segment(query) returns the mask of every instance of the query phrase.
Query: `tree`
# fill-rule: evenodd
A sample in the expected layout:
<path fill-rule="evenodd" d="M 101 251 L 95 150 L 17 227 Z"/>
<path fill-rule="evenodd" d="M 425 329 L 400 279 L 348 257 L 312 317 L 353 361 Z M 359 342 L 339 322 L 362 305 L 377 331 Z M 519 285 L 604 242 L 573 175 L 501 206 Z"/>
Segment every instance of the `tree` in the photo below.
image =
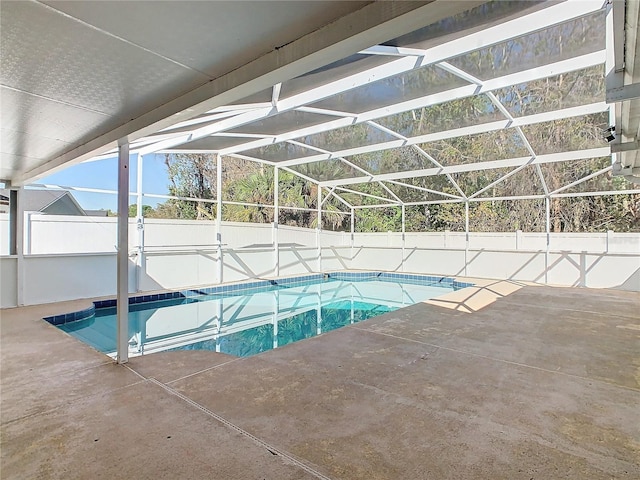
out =
<path fill-rule="evenodd" d="M 154 208 L 149 205 L 143 205 L 142 208 L 142 216 L 144 217 L 148 217 L 153 216 Z M 137 215 L 137 204 L 132 204 L 130 205 L 129 206 L 129 211 L 128 215 L 131 219 L 131 217 L 136 217 Z"/>
<path fill-rule="evenodd" d="M 400 231 L 402 219 L 396 196 L 406 203 L 434 202 L 472 195 L 486 189 L 479 197 L 500 199 L 469 203 L 469 226 L 471 231 L 544 231 L 546 224 L 544 199 L 508 200 L 513 197 L 542 196 L 566 186 L 610 165 L 610 158 L 530 165 L 515 172 L 513 168 L 490 169 L 404 179 L 405 187 L 386 182 L 386 189 L 376 182 L 346 186 L 354 192 L 336 191 L 350 205 L 390 204 L 380 208 L 357 209 L 357 231 Z M 605 112 L 483 133 L 447 138 L 423 144 L 357 155 L 347 158 L 348 163 L 336 158 L 289 167 L 305 176 L 320 181 L 366 175 L 349 164 L 373 174 L 453 166 L 513 158 L 527 158 L 550 153 L 587 149 L 606 145 L 602 134 L 610 122 Z M 491 95 L 477 94 L 375 120 L 383 126 L 408 137 L 412 137 L 506 118 L 502 106 L 515 118 L 601 101 L 605 92 L 604 67 L 600 65 L 494 90 Z M 603 45 L 602 11 L 447 60 L 451 64 L 484 81 L 518 71 L 597 50 Z M 437 66 L 432 65 L 377 81 L 314 103 L 315 107 L 358 112 L 451 89 L 466 82 Z M 620 231 L 640 231 L 640 195 L 552 197 L 550 202 L 551 231 L 599 231 L 610 228 Z M 273 167 L 237 159 L 224 159 L 223 199 L 256 205 L 224 205 L 225 220 L 273 222 Z M 310 227 L 317 226 L 317 185 L 283 170 L 279 174 L 280 223 Z M 214 161 L 206 156 L 173 156 L 166 159 L 172 183 L 170 190 L 179 196 L 213 198 L 215 193 Z M 406 231 L 465 231 L 465 206 L 463 198 L 455 203 L 428 204 L 404 207 Z M 361 123 L 300 138 L 298 142 L 332 151 L 382 142 L 395 138 L 373 124 Z M 609 172 L 562 191 L 568 194 L 635 188 L 621 178 L 612 178 Z M 350 228 L 344 206 L 333 196 L 323 202 L 322 227 L 339 230 Z M 259 157 L 274 161 L 302 157 L 305 149 L 298 145 L 285 142 L 258 148 Z M 156 208 L 181 218 L 204 218 L 203 209 L 213 210 L 211 204 L 200 206 L 195 202 L 175 200 Z M 520 8 L 515 2 L 493 2 L 481 8 L 509 11 Z M 474 15 L 457 17 L 462 24 L 474 23 Z M 512 175 L 495 184 L 505 174 Z"/>

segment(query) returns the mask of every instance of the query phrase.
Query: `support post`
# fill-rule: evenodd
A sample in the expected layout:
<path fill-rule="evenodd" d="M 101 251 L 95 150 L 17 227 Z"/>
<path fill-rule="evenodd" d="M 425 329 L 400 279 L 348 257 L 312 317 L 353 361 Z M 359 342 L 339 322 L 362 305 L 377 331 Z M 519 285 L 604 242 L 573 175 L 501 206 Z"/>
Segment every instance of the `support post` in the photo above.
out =
<path fill-rule="evenodd" d="M 9 195 L 9 237 L 9 255 L 16 255 L 16 306 L 24 305 L 24 246 L 25 216 L 23 200 L 24 187 L 20 187 L 17 189 L 11 189 Z"/>
<path fill-rule="evenodd" d="M 317 292 L 317 306 L 316 310 L 317 314 L 317 329 L 316 334 L 321 336 L 322 332 L 322 309 L 321 311 L 322 305 L 322 287 L 320 287 L 320 291 Z"/>
<path fill-rule="evenodd" d="M 216 233 L 218 272 L 217 278 L 219 284 L 223 282 L 223 264 L 222 241 L 221 231 L 222 221 L 222 156 L 218 154 L 216 157 Z"/>
<path fill-rule="evenodd" d="M 522 249 L 523 241 L 523 232 L 521 229 L 517 229 L 515 233 L 515 249 L 517 250 Z"/>
<path fill-rule="evenodd" d="M 402 250 L 401 271 L 404 272 L 405 270 L 405 206 L 403 203 L 401 206 L 401 234 Z"/>
<path fill-rule="evenodd" d="M 318 272 L 322 274 L 322 253 L 321 238 L 322 216 L 322 194 L 321 187 L 318 183 L 317 192 L 317 227 L 316 232 L 317 254 L 317 262 Z"/>
<path fill-rule="evenodd" d="M 279 294 L 276 290 L 273 297 L 274 301 L 274 308 L 272 320 L 273 326 L 273 347 L 274 349 L 278 348 L 278 326 L 279 304 Z"/>
<path fill-rule="evenodd" d="M 464 270 L 465 276 L 468 276 L 468 261 L 469 239 L 469 203 L 468 198 L 465 202 L 465 252 L 464 259 L 465 263 Z"/>
<path fill-rule="evenodd" d="M 215 347 L 215 351 L 220 354 L 221 351 L 221 345 L 220 340 L 221 334 L 220 334 L 223 321 L 224 308 L 223 299 L 221 298 L 217 300 L 217 314 L 215 324 L 216 322 Z"/>
<path fill-rule="evenodd" d="M 625 1 L 609 1 L 606 7 L 605 34 L 606 55 L 605 68 L 606 101 L 610 104 L 613 100 L 610 92 L 616 91 L 624 86 L 624 70 Z M 611 105 L 609 112 L 609 125 L 616 128 L 616 139 L 609 145 L 613 147 L 625 140 L 622 136 L 628 132 L 622 132 L 622 103 L 616 102 Z M 612 151 L 611 160 L 616 172 L 627 165 L 622 164 L 623 156 Z"/>
<path fill-rule="evenodd" d="M 146 270 L 146 264 L 144 256 L 144 227 L 142 186 L 143 184 L 143 157 L 139 153 L 137 156 L 137 187 L 136 191 L 137 195 L 136 212 L 137 240 L 136 277 L 136 291 L 141 292 L 141 278 Z"/>
<path fill-rule="evenodd" d="M 129 171 L 129 142 L 125 140 L 119 144 L 118 167 L 118 211 L 117 260 L 117 363 L 122 364 L 128 362 L 128 237 Z"/>
<path fill-rule="evenodd" d="M 279 170 L 278 166 L 274 166 L 274 214 L 272 234 L 272 242 L 274 250 L 274 274 L 277 278 L 279 275 L 279 240 L 278 236 L 279 218 Z"/>
<path fill-rule="evenodd" d="M 18 249 L 18 215 L 19 191 L 12 188 L 9 192 L 9 255 L 17 255 Z"/>
<path fill-rule="evenodd" d="M 549 250 L 550 244 L 550 200 L 549 196 L 545 196 L 545 224 L 546 242 L 546 246 L 547 250 Z"/>
<path fill-rule="evenodd" d="M 550 241 L 550 197 L 547 195 L 545 198 L 545 209 L 546 219 L 545 224 L 546 238 L 545 261 L 545 284 L 549 283 L 548 282 L 548 269 L 549 263 Z"/>
<path fill-rule="evenodd" d="M 355 209 L 351 208 L 350 231 L 350 245 L 351 249 L 350 254 L 350 267 L 352 267 L 352 264 L 354 256 L 355 231 Z"/>
<path fill-rule="evenodd" d="M 24 254 L 29 255 L 32 253 L 32 216 L 34 212 L 23 212 L 24 226 L 24 236 L 22 241 L 23 245 Z"/>

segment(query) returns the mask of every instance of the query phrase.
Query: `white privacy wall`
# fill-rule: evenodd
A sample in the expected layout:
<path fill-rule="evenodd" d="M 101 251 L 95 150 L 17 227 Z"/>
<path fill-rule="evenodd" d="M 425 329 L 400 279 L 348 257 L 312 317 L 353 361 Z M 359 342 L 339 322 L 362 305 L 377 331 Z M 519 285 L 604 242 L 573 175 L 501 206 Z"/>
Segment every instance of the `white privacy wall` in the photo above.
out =
<path fill-rule="evenodd" d="M 145 219 L 143 232 L 139 232 L 134 219 L 130 222 L 129 261 L 130 292 L 194 287 L 241 280 L 351 269 L 377 270 L 520 280 L 560 285 L 612 288 L 640 291 L 640 234 L 623 233 L 551 234 L 548 251 L 546 234 L 517 232 L 497 233 L 470 233 L 468 245 L 465 234 L 456 232 L 417 233 L 356 233 L 322 231 L 280 225 L 277 232 L 278 252 L 273 249 L 274 232 L 271 224 L 247 224 L 223 222 L 221 230 L 222 248 L 217 247 L 215 222 Z M 114 296 L 116 289 L 115 219 L 103 217 L 74 217 L 27 214 L 25 225 L 25 249 L 23 256 L 2 256 L 0 260 L 1 307 L 104 296 Z M 145 251 L 139 252 L 140 233 L 144 235 Z"/>
<path fill-rule="evenodd" d="M 4 256 L 0 258 L 0 308 L 15 306 L 17 303 L 17 257 Z"/>
<path fill-rule="evenodd" d="M 116 254 L 83 254 L 81 255 L 42 255 L 25 256 L 23 263 L 23 296 L 25 305 L 48 303 L 65 300 L 115 295 L 116 289 Z M 129 262 L 129 285 L 135 285 L 135 266 Z"/>
<path fill-rule="evenodd" d="M 216 250 L 200 250 L 194 251 L 145 252 L 142 260 L 136 267 L 135 281 L 139 284 L 130 284 L 132 291 L 151 291 L 165 289 L 179 289 L 186 286 L 213 284 L 217 282 L 218 255 Z"/>

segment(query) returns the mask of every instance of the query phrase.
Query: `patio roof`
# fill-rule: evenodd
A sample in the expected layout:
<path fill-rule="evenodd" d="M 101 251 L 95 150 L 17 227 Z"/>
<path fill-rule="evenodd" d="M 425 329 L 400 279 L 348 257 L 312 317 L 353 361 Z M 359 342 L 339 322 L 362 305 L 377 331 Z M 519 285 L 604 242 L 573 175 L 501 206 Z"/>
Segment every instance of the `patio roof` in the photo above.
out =
<path fill-rule="evenodd" d="M 1 6 L 1 35 L 2 163 L 0 178 L 17 186 L 26 184 L 70 163 L 88 159 L 124 141 L 132 141 L 225 104 L 232 103 L 271 86 L 343 58 L 365 48 L 467 9 L 482 2 L 471 0 L 458 2 L 371 2 L 367 1 L 255 2 L 3 2 Z"/>
<path fill-rule="evenodd" d="M 638 99 L 633 94 L 639 71 L 634 61 L 636 49 L 628 46 L 620 58 L 621 41 L 638 42 L 633 23 L 637 25 L 638 9 L 633 5 L 626 9 L 626 34 L 622 37 L 614 23 L 624 16 L 624 4 L 616 1 L 613 7 L 600 1 L 558 2 L 490 2 L 439 21 L 271 87 L 239 101 L 216 107 L 188 120 L 181 121 L 130 143 L 131 153 L 207 153 L 245 159 L 276 166 L 319 184 L 348 207 L 365 206 L 373 197 L 357 185 L 376 183 L 387 193 L 376 198 L 378 205 L 399 205 L 405 203 L 397 189 L 425 190 L 424 203 L 483 200 L 487 189 L 526 173 L 541 183 L 537 192 L 513 198 L 530 199 L 565 195 L 597 176 L 620 175 L 637 182 Z M 603 158 L 581 178 L 551 187 L 545 175 L 545 164 Z M 546 140 L 578 118 L 591 129 L 591 138 L 577 147 L 562 136 L 551 143 Z M 454 176 L 485 169 L 496 180 L 471 192 L 462 191 Z M 411 182 L 412 178 L 444 175 L 456 193 L 426 188 Z M 631 181 L 617 185 L 615 193 L 640 193 Z M 602 186 L 573 193 L 607 194 L 615 190 Z M 468 148 L 479 138 L 487 146 L 482 152 Z M 539 93 L 544 83 L 557 96 L 547 98 Z M 442 154 L 448 147 L 458 149 L 454 160 Z M 410 162 L 394 163 L 392 158 L 409 157 Z M 610 126 L 615 128 L 613 141 L 607 141 Z M 117 155 L 116 148 L 104 155 Z"/>
<path fill-rule="evenodd" d="M 505 180 L 523 169 L 535 168 L 546 195 L 562 193 L 547 188 L 540 164 L 614 156 L 609 169 L 599 174 L 638 176 L 639 68 L 635 61 L 639 9 L 635 2 L 597 0 L 556 2 L 401 2 L 403 6 L 350 2 L 300 2 L 269 2 L 266 10 L 247 17 L 245 7 L 229 2 L 164 3 L 125 5 L 94 1 L 91 8 L 76 3 L 26 4 L 11 2 L 2 5 L 2 121 L 3 147 L 0 177 L 20 186 L 71 163 L 116 154 L 118 141 L 128 140 L 132 153 L 207 153 L 248 159 L 275 165 L 321 184 L 335 194 L 362 183 L 382 182 L 390 204 L 403 202 L 390 185 L 411 188 L 405 179 L 445 174 L 462 201 L 484 192 L 461 192 L 453 175 L 474 170 L 503 171 Z M 560 144 L 550 152 L 538 145 L 527 129 L 586 117 L 595 128 L 615 127 L 615 139 L 609 144 L 603 138 L 577 150 Z M 455 164 L 441 160 L 437 153 L 455 139 L 481 138 L 490 143 L 508 143 L 513 147 L 483 156 L 463 151 Z M 530 90 L 542 81 L 565 85 L 586 80 L 592 81 L 590 94 L 577 96 L 569 87 L 562 91 L 562 103 L 535 96 Z M 415 157 L 414 168 L 393 170 L 375 159 L 394 149 Z M 317 176 L 317 162 L 333 164 L 334 177 Z M 448 118 L 436 109 L 441 106 L 464 114 Z M 209 47 L 220 38 L 236 39 L 220 48 Z M 60 43 L 60 54 L 52 55 L 51 45 Z M 226 18 L 211 26 L 211 16 Z M 133 27 L 143 21 L 157 27 Z"/>

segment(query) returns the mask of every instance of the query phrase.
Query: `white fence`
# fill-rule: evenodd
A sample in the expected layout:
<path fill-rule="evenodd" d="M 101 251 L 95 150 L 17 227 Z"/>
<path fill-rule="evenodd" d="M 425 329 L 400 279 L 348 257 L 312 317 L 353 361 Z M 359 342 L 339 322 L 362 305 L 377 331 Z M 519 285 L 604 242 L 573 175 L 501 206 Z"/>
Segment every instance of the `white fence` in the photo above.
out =
<path fill-rule="evenodd" d="M 549 249 L 555 251 L 579 251 L 621 253 L 640 253 L 640 233 L 620 233 L 609 231 L 600 233 L 551 233 L 549 237 Z M 546 233 L 526 233 L 517 231 L 513 232 L 483 233 L 475 232 L 469 233 L 469 249 L 514 250 L 546 250 Z M 466 249 L 466 235 L 462 232 L 446 232 L 405 233 L 405 248 L 425 248 Z M 379 247 L 402 247 L 402 233 L 356 233 L 354 242 L 356 246 Z"/>
<path fill-rule="evenodd" d="M 280 225 L 276 234 L 270 224 L 244 224 L 224 222 L 221 229 L 222 249 L 216 247 L 216 223 L 208 221 L 186 221 L 147 219 L 144 225 L 144 251 L 138 251 L 139 231 L 133 219 L 130 225 L 130 292 L 175 289 L 248 279 L 350 269 L 364 269 L 510 279 L 562 285 L 616 288 L 640 291 L 640 234 L 623 233 L 551 234 L 548 250 L 546 235 L 535 233 L 470 233 L 468 246 L 464 232 L 406 233 L 404 237 L 399 233 L 366 233 L 324 232 Z M 30 214 L 25 223 L 25 248 L 22 256 L 4 256 L 0 259 L 1 307 L 94 297 L 116 295 L 116 224 L 114 218 L 49 216 Z M 276 236 L 280 249 L 276 252 L 272 246 Z"/>
<path fill-rule="evenodd" d="M 24 254 L 92 253 L 107 253 L 116 251 L 116 217 L 92 217 L 48 215 L 27 213 L 25 217 Z M 181 220 L 146 219 L 144 223 L 144 245 L 146 251 L 156 251 L 181 249 L 216 248 L 216 222 Z M 556 251 L 626 253 L 640 253 L 640 233 L 619 233 L 610 231 L 599 233 L 550 233 L 549 250 Z M 498 233 L 470 233 L 468 248 L 473 249 L 512 250 L 546 250 L 546 233 L 525 233 L 518 231 Z M 222 222 L 222 240 L 224 248 L 270 248 L 274 240 L 274 233 L 271 224 L 251 224 L 231 222 Z M 431 232 L 419 233 L 411 232 L 404 235 L 404 248 L 421 248 L 466 249 L 466 236 L 462 232 Z M 280 246 L 318 247 L 317 231 L 311 229 L 279 225 L 277 236 Z M 397 232 L 382 233 L 354 233 L 354 246 L 403 248 L 403 235 Z M 319 244 L 323 247 L 351 246 L 351 235 L 347 232 L 321 231 Z M 0 214 L 0 254 L 8 254 L 8 231 L 6 214 Z M 129 249 L 134 250 L 138 243 L 138 232 L 135 219 L 130 219 Z"/>

